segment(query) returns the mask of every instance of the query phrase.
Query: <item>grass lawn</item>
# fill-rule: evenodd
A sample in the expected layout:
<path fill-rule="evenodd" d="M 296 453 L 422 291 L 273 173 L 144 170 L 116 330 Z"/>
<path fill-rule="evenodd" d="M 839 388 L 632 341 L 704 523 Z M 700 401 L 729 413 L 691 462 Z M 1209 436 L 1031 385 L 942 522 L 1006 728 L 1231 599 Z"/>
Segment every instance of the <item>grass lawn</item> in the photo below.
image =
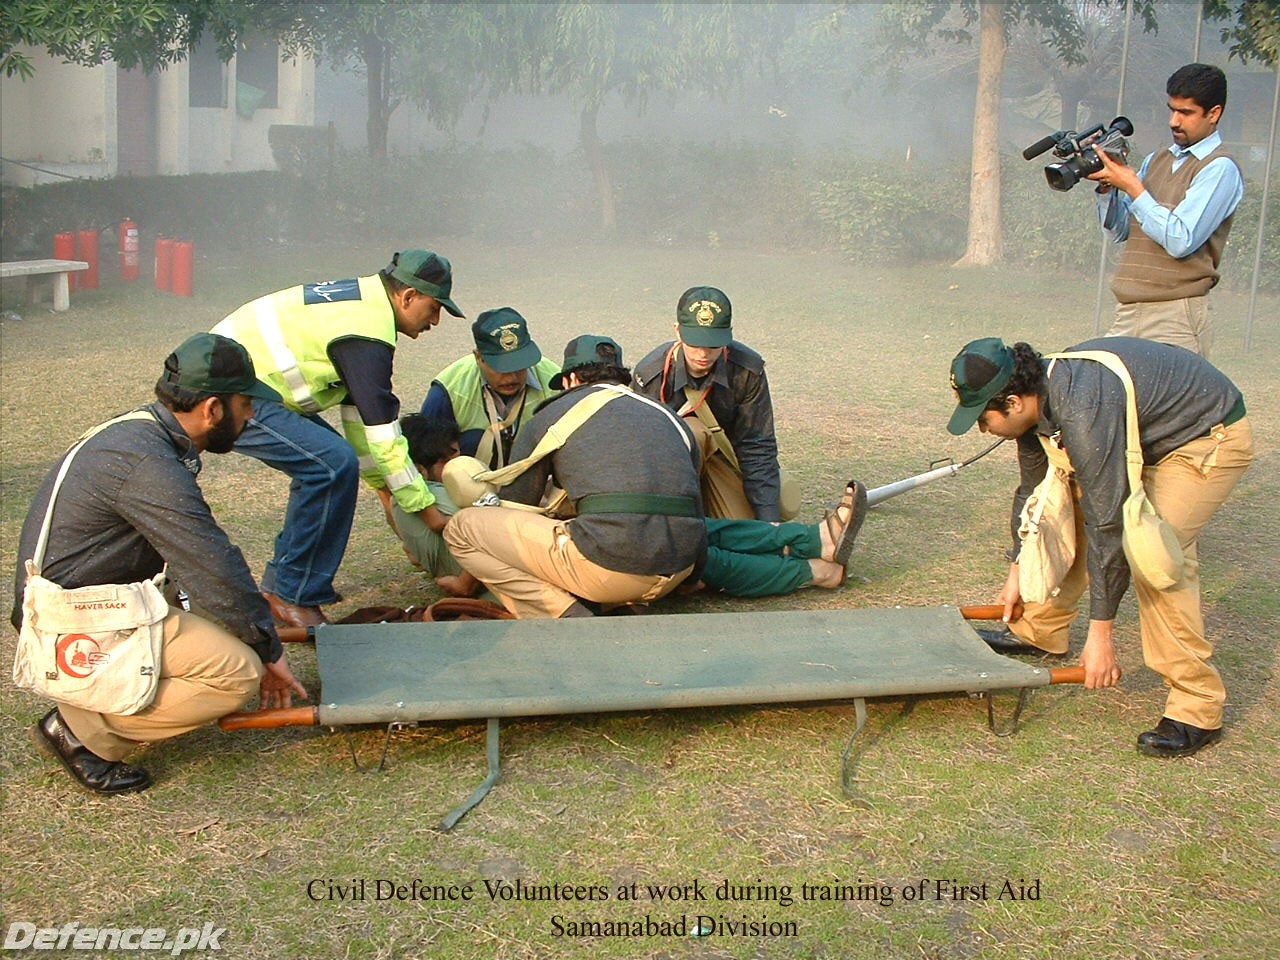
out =
<path fill-rule="evenodd" d="M 1201 539 L 1206 620 L 1229 691 L 1226 737 L 1193 759 L 1169 762 L 1138 756 L 1133 738 L 1160 717 L 1164 688 L 1142 662 L 1134 601 L 1126 597 L 1115 631 L 1125 677 L 1114 691 L 1052 686 L 1033 696 L 1015 737 L 992 736 L 980 700 L 873 701 L 857 797 L 841 794 L 838 756 L 855 722 L 852 706 L 751 707 L 536 719 L 505 724 L 502 781 L 450 835 L 435 824 L 484 777 L 484 723 L 437 724 L 396 732 L 382 773 L 355 772 L 345 736 L 316 728 L 224 733 L 212 727 L 150 749 L 139 758 L 157 780 L 146 793 L 104 800 L 83 794 L 27 737 L 45 704 L 7 684 L 0 693 L 0 772 L 5 788 L 3 917 L 43 926 L 222 928 L 219 955 L 239 960 L 315 957 L 374 958 L 940 958 L 1239 958 L 1280 957 L 1280 924 L 1271 901 L 1280 882 L 1280 801 L 1274 788 L 1280 743 L 1275 674 L 1280 621 L 1280 526 L 1275 365 L 1280 356 L 1280 299 L 1260 300 L 1252 350 L 1244 350 L 1245 295 L 1225 289 L 1212 294 L 1218 333 L 1213 360 L 1246 391 L 1259 458 Z M 548 356 L 582 331 L 613 335 L 632 363 L 670 334 L 677 295 L 695 282 L 719 285 L 732 297 L 738 336 L 767 357 L 783 460 L 805 488 L 804 519 L 816 519 L 851 475 L 875 487 L 978 452 L 986 438 L 948 436 L 948 361 L 966 340 L 993 334 L 1055 350 L 1093 335 L 1094 279 L 1005 270 L 858 267 L 825 254 L 664 248 L 504 248 L 434 239 L 456 265 L 455 298 L 469 316 L 507 303 L 521 310 Z M 374 271 L 409 237 L 378 247 L 201 251 L 194 299 L 178 299 L 139 283 L 74 294 L 68 314 L 24 305 L 5 287 L 0 398 L 2 568 L 10 570 L 29 497 L 54 458 L 84 428 L 147 399 L 166 353 L 252 296 L 297 282 Z M 1003 582 L 1014 455 L 1004 447 L 960 474 L 876 507 L 860 535 L 847 587 L 764 601 L 698 597 L 668 601 L 668 610 L 718 612 L 990 602 Z M 260 574 L 281 516 L 288 483 L 248 458 L 207 456 L 201 482 L 216 514 Z M 407 562 L 366 491 L 337 585 L 346 598 L 331 614 L 371 604 L 425 604 L 439 595 Z M 417 409 L 433 374 L 471 347 L 467 322 L 447 320 L 397 352 L 396 387 L 406 410 Z M 718 919 L 715 936 L 584 937 L 582 922 L 694 923 L 699 914 Z M 291 647 L 289 662 L 314 695 L 319 685 L 312 649 Z M 362 727 L 351 738 L 363 762 L 377 757 L 384 731 Z M 780 936 L 730 933 L 741 923 L 773 927 Z M 16 632 L 0 634 L 0 661 L 10 662 Z M 657 898 L 659 884 L 685 898 Z"/>

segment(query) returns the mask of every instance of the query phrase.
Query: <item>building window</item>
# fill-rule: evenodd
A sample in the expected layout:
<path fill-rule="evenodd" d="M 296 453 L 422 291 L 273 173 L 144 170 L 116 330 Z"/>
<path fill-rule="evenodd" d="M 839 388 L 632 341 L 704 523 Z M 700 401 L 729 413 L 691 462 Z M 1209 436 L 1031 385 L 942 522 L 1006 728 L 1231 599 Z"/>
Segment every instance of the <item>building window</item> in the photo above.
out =
<path fill-rule="evenodd" d="M 188 59 L 189 71 L 189 106 L 222 108 L 227 105 L 227 67 L 219 58 L 216 40 L 203 35 L 198 44 L 191 52 Z"/>
<path fill-rule="evenodd" d="M 243 43 L 239 48 L 236 59 L 236 72 L 238 85 L 248 85 L 261 93 L 252 108 L 274 108 L 278 106 L 279 72 L 280 53 L 278 43 L 269 39 L 253 38 Z"/>

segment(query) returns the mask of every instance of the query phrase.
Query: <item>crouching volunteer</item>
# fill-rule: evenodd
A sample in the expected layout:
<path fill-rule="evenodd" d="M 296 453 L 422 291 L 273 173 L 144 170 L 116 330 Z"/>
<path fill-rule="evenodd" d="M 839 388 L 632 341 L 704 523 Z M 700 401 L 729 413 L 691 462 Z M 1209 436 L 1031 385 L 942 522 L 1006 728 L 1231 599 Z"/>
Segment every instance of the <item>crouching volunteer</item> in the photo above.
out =
<path fill-rule="evenodd" d="M 452 278 L 450 261 L 430 251 L 415 249 L 395 254 L 386 269 L 369 276 L 295 286 L 254 300 L 231 313 L 213 330 L 246 346 L 263 380 L 283 395 L 283 400 L 255 400 L 253 417 L 234 449 L 289 475 L 292 479 L 284 523 L 261 583 L 277 622 L 293 626 L 308 626 L 326 621 L 320 606 L 337 601 L 333 580 L 345 552 L 354 515 L 359 475 L 379 493 L 390 525 L 392 498 L 407 512 L 419 514 L 437 532 L 447 522 L 412 462 L 398 425 L 399 402 L 391 386 L 397 333 L 413 339 L 439 323 L 442 307 L 455 317 L 463 316 L 450 297 Z M 344 439 L 318 413 L 340 404 Z"/>
<path fill-rule="evenodd" d="M 183 734 L 242 707 L 259 690 L 261 708 L 290 707 L 294 693 L 305 699 L 306 691 L 292 675 L 273 626 L 271 613 L 241 554 L 215 521 L 196 481 L 202 452 L 228 453 L 252 413 L 251 400 L 278 401 L 275 391 L 257 381 L 251 359 L 239 344 L 214 334 L 198 334 L 185 341 L 167 358 L 155 391 L 158 401 L 100 427 L 46 476 L 27 514 L 20 538 L 13 621 L 22 630 L 28 561 L 35 559 L 40 576 L 65 589 L 145 581 L 166 570 L 187 593 L 202 616 L 160 604 L 164 639 L 151 703 L 129 714 L 57 704 L 33 728 L 35 743 L 59 760 L 76 781 L 89 790 L 107 794 L 143 790 L 152 783 L 146 771 L 122 761 L 139 746 Z M 60 658 L 81 680 L 95 670 L 92 652 L 65 645 L 76 633 L 57 642 Z M 45 515 L 56 484 L 51 518 Z M 47 524 L 43 551 L 38 542 Z"/>
<path fill-rule="evenodd" d="M 1141 753 L 1165 757 L 1186 756 L 1219 739 L 1226 695 L 1203 625 L 1197 540 L 1201 529 L 1219 509 L 1254 456 L 1243 394 L 1229 379 L 1200 356 L 1179 347 L 1127 337 L 1108 337 L 1083 342 L 1062 354 L 1043 357 L 1024 342 L 1009 347 L 997 338 L 978 339 L 965 346 L 951 363 L 951 383 L 960 400 L 948 427 L 957 436 L 977 424 L 983 432 L 1017 440 L 1021 478 L 1014 500 L 1012 566 L 1000 598 L 1010 621 L 1028 583 L 1019 561 L 1033 542 L 1029 526 L 1022 521 L 1022 505 L 1042 481 L 1062 483 L 1074 518 L 1061 520 L 1063 539 L 1077 542 L 1074 558 L 1057 584 L 1045 584 L 1045 602 L 1026 602 L 1022 616 L 1008 624 L 1013 636 L 1049 653 L 1065 653 L 1077 599 L 1090 588 L 1090 624 L 1081 657 L 1088 688 L 1113 686 L 1122 674 L 1111 638 L 1116 611 L 1132 579 L 1137 598 L 1144 659 L 1169 688 L 1162 719 L 1136 741 Z M 1134 508 L 1144 495 L 1168 528 L 1154 542 L 1143 539 L 1143 530 L 1161 527 L 1153 516 L 1139 523 Z"/>
<path fill-rule="evenodd" d="M 433 381 L 420 410 L 424 416 L 456 424 L 460 435 L 458 445 L 462 455 L 473 456 L 491 469 L 506 465 L 515 437 L 531 417 L 539 404 L 553 394 L 550 383 L 560 369 L 552 359 L 543 357 L 537 345 L 530 336 L 526 320 L 510 306 L 482 312 L 472 326 L 474 350 L 447 366 Z"/>
<path fill-rule="evenodd" d="M 698 477 L 698 450 L 687 427 L 672 411 L 625 388 L 631 374 L 622 365 L 622 349 L 609 338 L 584 335 L 568 342 L 562 369 L 550 385 L 565 392 L 546 401 L 517 437 L 511 453 L 513 462 L 496 479 L 509 506 L 470 506 L 459 511 L 445 529 L 444 538 L 460 566 L 486 585 L 515 617 L 523 619 L 592 615 L 584 601 L 607 605 L 654 601 L 670 592 L 703 563 L 707 545 Z M 523 508 L 539 503 L 550 480 L 565 492 L 577 516 L 566 521 Z"/>

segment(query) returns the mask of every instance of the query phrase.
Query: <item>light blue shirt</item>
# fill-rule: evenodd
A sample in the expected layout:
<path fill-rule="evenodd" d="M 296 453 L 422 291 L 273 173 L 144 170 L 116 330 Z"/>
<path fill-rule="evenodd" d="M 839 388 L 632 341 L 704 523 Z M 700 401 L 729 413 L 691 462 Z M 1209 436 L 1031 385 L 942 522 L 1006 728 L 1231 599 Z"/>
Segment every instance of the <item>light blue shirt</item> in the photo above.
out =
<path fill-rule="evenodd" d="M 1172 209 L 1162 205 L 1145 189 L 1134 201 L 1125 193 L 1114 188 L 1102 195 L 1096 195 L 1100 220 L 1104 233 L 1118 244 L 1128 239 L 1131 210 L 1144 232 L 1174 258 L 1184 258 L 1202 246 L 1225 219 L 1233 213 L 1243 195 L 1244 185 L 1239 169 L 1229 158 L 1219 157 L 1201 169 L 1193 179 L 1182 202 Z M 1217 131 L 1186 149 L 1173 144 L 1168 149 L 1174 155 L 1173 170 L 1177 170 L 1189 155 L 1202 160 L 1223 143 Z M 1144 179 L 1154 153 L 1145 158 L 1138 172 L 1139 179 Z"/>

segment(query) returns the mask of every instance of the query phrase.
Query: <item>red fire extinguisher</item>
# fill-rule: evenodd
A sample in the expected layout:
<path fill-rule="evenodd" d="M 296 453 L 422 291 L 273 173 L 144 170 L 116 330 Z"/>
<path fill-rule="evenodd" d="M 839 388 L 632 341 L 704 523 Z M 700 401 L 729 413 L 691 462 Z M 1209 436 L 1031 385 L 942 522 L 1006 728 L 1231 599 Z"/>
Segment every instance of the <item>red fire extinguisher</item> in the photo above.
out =
<path fill-rule="evenodd" d="M 98 251 L 99 235 L 97 229 L 79 230 L 77 237 L 77 259 L 89 263 L 89 268 L 81 273 L 80 282 L 84 289 L 97 289 L 99 285 L 99 255 Z"/>
<path fill-rule="evenodd" d="M 62 260 L 75 260 L 74 253 L 75 234 L 71 232 L 59 232 L 54 234 L 53 254 L 55 259 Z M 74 292 L 76 288 L 76 274 L 73 272 L 68 274 L 68 286 L 69 292 Z"/>
<path fill-rule="evenodd" d="M 193 241 L 175 240 L 173 244 L 171 274 L 171 290 L 175 295 L 187 297 L 193 296 L 194 247 Z"/>
<path fill-rule="evenodd" d="M 155 286 L 157 290 L 168 291 L 172 289 L 172 275 L 173 255 L 175 242 L 174 238 L 160 237 L 156 239 L 155 252 Z"/>
<path fill-rule="evenodd" d="M 122 279 L 128 281 L 136 281 L 139 277 L 139 254 L 140 246 L 138 226 L 134 221 L 127 219 L 119 225 L 119 260 Z"/>

